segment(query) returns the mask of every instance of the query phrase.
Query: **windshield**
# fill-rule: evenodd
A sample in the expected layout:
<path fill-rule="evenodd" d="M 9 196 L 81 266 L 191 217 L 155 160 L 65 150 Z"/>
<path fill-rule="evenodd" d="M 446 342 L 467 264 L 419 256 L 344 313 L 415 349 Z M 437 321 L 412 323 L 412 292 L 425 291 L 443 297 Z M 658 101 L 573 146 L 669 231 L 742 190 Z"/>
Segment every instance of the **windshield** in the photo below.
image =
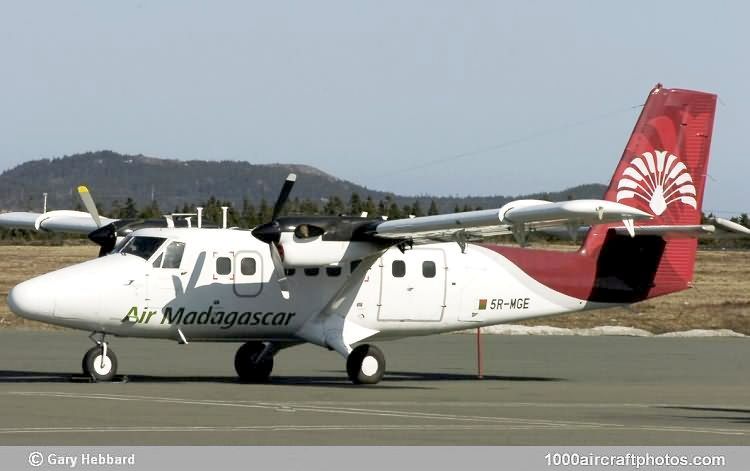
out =
<path fill-rule="evenodd" d="M 125 243 L 119 253 L 135 255 L 147 260 L 154 254 L 165 241 L 165 238 L 141 236 L 135 236 Z"/>

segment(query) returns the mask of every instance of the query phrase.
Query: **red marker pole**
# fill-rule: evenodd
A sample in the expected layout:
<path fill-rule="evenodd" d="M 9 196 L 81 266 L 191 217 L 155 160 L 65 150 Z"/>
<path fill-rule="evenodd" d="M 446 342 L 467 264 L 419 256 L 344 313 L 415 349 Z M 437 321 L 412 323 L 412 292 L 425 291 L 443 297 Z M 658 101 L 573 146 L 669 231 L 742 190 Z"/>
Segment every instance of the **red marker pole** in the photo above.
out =
<path fill-rule="evenodd" d="M 477 362 L 477 379 L 483 379 L 482 366 L 482 353 L 481 332 L 481 328 L 476 328 L 476 340 Z"/>

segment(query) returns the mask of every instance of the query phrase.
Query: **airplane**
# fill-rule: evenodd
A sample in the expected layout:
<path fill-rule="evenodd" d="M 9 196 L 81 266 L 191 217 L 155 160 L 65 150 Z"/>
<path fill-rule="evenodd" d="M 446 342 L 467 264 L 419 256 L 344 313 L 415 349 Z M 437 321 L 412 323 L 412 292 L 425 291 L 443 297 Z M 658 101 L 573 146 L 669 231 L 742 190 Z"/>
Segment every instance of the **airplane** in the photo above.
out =
<path fill-rule="evenodd" d="M 392 220 L 362 216 L 280 216 L 297 178 L 292 173 L 283 184 L 270 221 L 251 229 L 186 227 L 151 227 L 134 229 L 105 255 L 30 279 L 13 287 L 7 298 L 12 311 L 22 317 L 90 332 L 94 345 L 83 357 L 81 370 L 95 381 L 112 381 L 119 367 L 108 337 L 164 338 L 183 344 L 194 342 L 240 342 L 234 362 L 240 380 L 247 382 L 269 381 L 276 352 L 305 342 L 342 354 L 348 378 L 355 384 L 377 384 L 384 376 L 387 361 L 375 342 L 468 329 L 552 315 L 625 305 L 688 289 L 692 284 L 698 237 L 722 230 L 747 237 L 750 229 L 717 221 L 717 225 L 701 224 L 701 209 L 717 98 L 716 94 L 657 86 L 651 89 L 603 199 L 561 201 L 517 200 L 495 209 Z M 576 252 L 527 247 L 527 234 L 547 228 L 568 228 L 572 234 L 581 226 L 590 227 Z M 500 245 L 486 240 L 499 235 L 512 235 L 518 244 Z"/>

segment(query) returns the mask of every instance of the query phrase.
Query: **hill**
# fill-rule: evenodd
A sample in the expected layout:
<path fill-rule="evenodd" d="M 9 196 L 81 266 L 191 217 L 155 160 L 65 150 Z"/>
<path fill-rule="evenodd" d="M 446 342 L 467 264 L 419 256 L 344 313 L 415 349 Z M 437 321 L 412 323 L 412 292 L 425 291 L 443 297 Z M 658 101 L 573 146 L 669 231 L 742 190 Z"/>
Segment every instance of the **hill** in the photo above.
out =
<path fill-rule="evenodd" d="M 347 202 L 355 192 L 363 199 L 370 197 L 375 201 L 392 198 L 398 205 L 413 204 L 416 200 L 425 210 L 434 199 L 440 212 L 451 212 L 455 208 L 498 207 L 507 202 L 520 197 L 546 199 L 556 201 L 572 198 L 600 198 L 605 186 L 597 184 L 583 185 L 561 191 L 520 196 L 476 196 L 462 197 L 397 195 L 375 190 L 335 177 L 310 166 L 289 164 L 274 164 L 258 165 L 240 161 L 186 161 L 148 157 L 141 155 L 124 155 L 109 151 L 97 151 L 50 159 L 43 159 L 26 162 L 0 174 L 0 207 L 4 210 L 42 210 L 42 193 L 48 193 L 48 209 L 68 209 L 78 205 L 78 199 L 73 190 L 80 184 L 88 185 L 101 207 L 107 208 L 130 197 L 140 206 L 148 205 L 154 199 L 166 210 L 208 200 L 212 196 L 240 207 L 244 198 L 257 205 L 264 199 L 269 202 L 274 201 L 281 183 L 289 172 L 298 173 L 298 181 L 294 191 L 294 197 L 316 201 L 325 198 L 337 197 Z"/>

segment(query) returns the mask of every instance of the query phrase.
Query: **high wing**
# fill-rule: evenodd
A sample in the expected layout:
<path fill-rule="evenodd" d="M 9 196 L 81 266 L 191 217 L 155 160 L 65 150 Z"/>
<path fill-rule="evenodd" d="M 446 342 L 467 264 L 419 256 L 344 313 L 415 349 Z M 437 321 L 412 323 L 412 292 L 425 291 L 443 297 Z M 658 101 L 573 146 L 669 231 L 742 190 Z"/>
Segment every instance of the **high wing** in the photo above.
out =
<path fill-rule="evenodd" d="M 14 229 L 22 229 L 49 232 L 61 232 L 81 234 L 88 234 L 95 230 L 99 227 L 96 222 L 88 212 L 65 210 L 55 210 L 44 213 L 24 212 L 12 212 L 0 214 L 0 228 Z M 118 220 L 102 217 L 100 219 L 102 225 L 106 225 Z"/>
<path fill-rule="evenodd" d="M 499 235 L 513 234 L 520 244 L 525 242 L 525 236 L 528 232 L 549 227 L 562 227 L 577 228 L 582 225 L 601 224 L 622 221 L 626 228 L 633 228 L 633 221 L 652 218 L 648 213 L 623 204 L 604 200 L 584 199 L 552 203 L 541 200 L 517 200 L 509 203 L 498 209 L 482 210 L 380 222 L 372 230 L 372 236 L 391 239 L 408 239 L 417 244 L 439 241 L 456 241 L 460 244 Z"/>

